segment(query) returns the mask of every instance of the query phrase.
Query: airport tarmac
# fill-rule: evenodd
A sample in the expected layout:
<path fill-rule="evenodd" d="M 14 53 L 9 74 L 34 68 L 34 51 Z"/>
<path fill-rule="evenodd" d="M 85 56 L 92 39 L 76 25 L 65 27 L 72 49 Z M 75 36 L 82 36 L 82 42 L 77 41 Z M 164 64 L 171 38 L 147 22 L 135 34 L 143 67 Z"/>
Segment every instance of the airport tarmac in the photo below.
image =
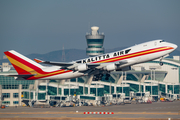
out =
<path fill-rule="evenodd" d="M 8 107 L 4 109 L 0 109 L 0 119 L 8 119 L 6 120 L 15 119 L 23 119 L 28 118 L 28 120 L 34 119 L 35 118 L 40 120 L 41 119 L 52 119 L 50 118 L 57 119 L 69 119 L 67 120 L 75 119 L 82 120 L 84 119 L 89 120 L 93 118 L 94 119 L 106 119 L 113 118 L 114 120 L 123 119 L 127 119 L 125 120 L 132 119 L 160 119 L 164 119 L 168 120 L 168 118 L 175 119 L 180 119 L 180 101 L 176 101 L 172 102 L 154 102 L 151 104 L 135 104 L 115 105 L 102 107 L 96 106 L 92 106 L 72 107 L 63 107 L 43 108 L 22 107 L 16 107 L 18 108 L 12 107 Z M 84 114 L 84 112 L 112 112 L 115 114 Z"/>

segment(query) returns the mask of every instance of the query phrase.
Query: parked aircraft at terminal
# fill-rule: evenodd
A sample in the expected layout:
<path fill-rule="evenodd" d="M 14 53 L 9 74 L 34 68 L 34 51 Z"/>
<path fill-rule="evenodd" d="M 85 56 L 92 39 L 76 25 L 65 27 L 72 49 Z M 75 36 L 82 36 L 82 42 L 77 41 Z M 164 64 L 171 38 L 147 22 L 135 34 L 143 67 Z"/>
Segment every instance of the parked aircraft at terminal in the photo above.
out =
<path fill-rule="evenodd" d="M 32 60 L 28 58 L 13 50 L 8 51 L 4 52 L 7 57 L 17 72 L 17 74 L 7 74 L 7 76 L 16 77 L 17 77 L 17 80 L 40 80 L 44 79 L 47 80 L 54 79 L 58 80 L 69 79 L 83 76 L 88 75 L 95 75 L 94 80 L 98 80 L 102 78 L 103 74 L 106 74 L 106 79 L 108 79 L 110 71 L 123 71 L 130 70 L 130 66 L 136 64 L 149 61 L 160 58 L 160 65 L 164 65 L 161 61 L 163 58 L 167 56 L 177 48 L 177 45 L 167 42 L 163 40 L 152 40 L 154 41 L 147 42 L 140 44 L 118 51 L 97 56 L 70 62 L 61 62 L 43 61 L 38 59 L 34 59 L 35 61 Z M 52 66 L 44 66 L 38 63 L 42 63 L 47 64 Z"/>

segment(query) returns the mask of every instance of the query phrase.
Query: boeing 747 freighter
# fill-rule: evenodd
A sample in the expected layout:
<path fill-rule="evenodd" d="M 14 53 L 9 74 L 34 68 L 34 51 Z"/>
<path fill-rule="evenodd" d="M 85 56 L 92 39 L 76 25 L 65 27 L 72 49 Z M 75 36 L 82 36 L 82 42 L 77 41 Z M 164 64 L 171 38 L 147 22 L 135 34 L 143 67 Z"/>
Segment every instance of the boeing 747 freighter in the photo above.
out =
<path fill-rule="evenodd" d="M 88 75 L 93 75 L 97 77 L 95 78 L 101 79 L 102 75 L 105 74 L 108 76 L 111 71 L 123 71 L 130 70 L 130 66 L 141 63 L 149 61 L 160 58 L 160 65 L 164 65 L 161 61 L 163 58 L 167 56 L 177 48 L 177 45 L 167 42 L 163 40 L 152 40 L 154 41 L 147 42 L 130 47 L 122 50 L 97 56 L 79 60 L 71 62 L 61 62 L 43 61 L 38 59 L 34 59 L 35 61 L 32 60 L 28 58 L 13 50 L 8 51 L 4 52 L 7 57 L 17 72 L 17 74 L 8 74 L 8 76 L 14 77 L 18 77 L 15 79 L 22 80 L 43 80 L 41 79 L 49 80 L 54 79 L 58 80 L 69 79 L 83 76 Z M 44 66 L 39 63 L 42 63 L 50 65 L 52 66 Z"/>

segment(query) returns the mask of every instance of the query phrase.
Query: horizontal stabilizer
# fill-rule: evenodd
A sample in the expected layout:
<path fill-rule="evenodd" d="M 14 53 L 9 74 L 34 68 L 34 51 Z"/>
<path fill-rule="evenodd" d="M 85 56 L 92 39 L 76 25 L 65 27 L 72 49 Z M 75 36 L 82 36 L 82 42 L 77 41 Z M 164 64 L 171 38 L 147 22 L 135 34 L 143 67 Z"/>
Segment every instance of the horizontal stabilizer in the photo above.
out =
<path fill-rule="evenodd" d="M 31 77 L 35 75 L 36 74 L 24 74 L 20 75 L 16 74 L 4 73 L 6 74 L 0 74 L 0 75 L 12 77 L 23 77 L 21 78 L 26 77 Z"/>

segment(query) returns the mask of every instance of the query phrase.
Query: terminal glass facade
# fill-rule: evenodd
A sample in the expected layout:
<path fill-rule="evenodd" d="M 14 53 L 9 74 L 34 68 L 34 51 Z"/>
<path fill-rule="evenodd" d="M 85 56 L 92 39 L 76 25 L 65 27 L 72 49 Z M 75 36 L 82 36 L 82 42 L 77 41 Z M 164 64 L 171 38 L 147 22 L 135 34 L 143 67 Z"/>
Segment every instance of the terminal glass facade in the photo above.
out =
<path fill-rule="evenodd" d="M 42 91 L 45 91 L 46 90 L 46 86 L 38 86 L 38 89 Z"/>
<path fill-rule="evenodd" d="M 168 93 L 171 93 L 169 92 L 173 93 L 173 85 L 168 85 L 167 89 L 168 87 Z"/>
<path fill-rule="evenodd" d="M 79 90 L 77 89 L 70 89 L 70 95 L 72 95 L 77 94 L 75 93 Z"/>
<path fill-rule="evenodd" d="M 106 78 L 106 75 L 104 74 L 101 81 L 111 83 L 115 83 L 115 79 L 111 78 L 113 77 L 111 75 L 108 80 L 104 79 Z"/>
<path fill-rule="evenodd" d="M 180 94 L 180 85 L 168 85 L 167 89 L 168 87 L 168 93 L 175 94 Z M 174 89 L 173 90 L 173 88 L 174 88 Z"/>
<path fill-rule="evenodd" d="M 109 94 L 110 92 L 110 86 L 108 85 L 104 85 L 104 94 Z"/>
<path fill-rule="evenodd" d="M 82 78 L 78 78 L 78 82 L 80 83 L 84 83 L 84 80 Z"/>
<path fill-rule="evenodd" d="M 160 91 L 164 93 L 166 92 L 165 85 L 163 84 L 159 84 L 159 91 Z"/>
<path fill-rule="evenodd" d="M 152 95 L 158 95 L 158 86 L 152 86 Z M 148 92 L 149 91 L 151 95 L 151 86 L 146 86 L 146 92 Z"/>
<path fill-rule="evenodd" d="M 91 100 L 95 100 L 96 98 L 92 96 L 80 96 L 80 99 L 86 99 Z"/>
<path fill-rule="evenodd" d="M 45 100 L 46 93 L 38 93 L 38 100 Z"/>
<path fill-rule="evenodd" d="M 104 88 L 97 88 L 97 95 L 96 94 L 96 88 L 90 88 L 90 94 L 94 94 L 95 96 L 104 96 L 105 92 L 104 94 Z"/>
<path fill-rule="evenodd" d="M 180 94 L 180 85 L 174 85 L 174 94 Z"/>
<path fill-rule="evenodd" d="M 130 91 L 139 92 L 139 85 L 135 84 L 127 83 L 130 85 L 129 89 L 130 87 Z"/>
<path fill-rule="evenodd" d="M 0 85 L 2 85 L 2 89 L 19 89 L 19 85 L 21 84 L 22 86 L 22 90 L 24 86 L 28 86 L 25 88 L 28 89 L 30 84 L 34 84 L 34 80 L 15 80 L 14 77 L 12 77 L 0 76 Z"/>
<path fill-rule="evenodd" d="M 64 89 L 64 95 L 69 95 L 69 89 Z"/>
<path fill-rule="evenodd" d="M 48 86 L 48 95 L 57 95 L 57 87 Z"/>
<path fill-rule="evenodd" d="M 138 77 L 137 79 L 133 74 L 127 74 L 126 76 L 128 77 L 126 78 L 127 80 L 138 81 Z"/>
<path fill-rule="evenodd" d="M 116 87 L 116 92 L 118 93 L 122 93 L 122 87 Z"/>
<path fill-rule="evenodd" d="M 116 87 L 116 92 L 118 93 L 125 93 L 125 96 L 129 96 L 130 92 L 130 88 L 128 87 Z M 122 92 L 122 91 L 123 91 L 124 92 Z"/>
<path fill-rule="evenodd" d="M 58 93 L 60 95 L 62 95 L 62 89 L 61 88 L 57 89 L 59 90 Z"/>
<path fill-rule="evenodd" d="M 23 94 L 23 98 L 25 99 L 29 99 L 29 92 L 30 94 L 30 99 L 33 99 L 33 92 L 24 91 Z"/>

